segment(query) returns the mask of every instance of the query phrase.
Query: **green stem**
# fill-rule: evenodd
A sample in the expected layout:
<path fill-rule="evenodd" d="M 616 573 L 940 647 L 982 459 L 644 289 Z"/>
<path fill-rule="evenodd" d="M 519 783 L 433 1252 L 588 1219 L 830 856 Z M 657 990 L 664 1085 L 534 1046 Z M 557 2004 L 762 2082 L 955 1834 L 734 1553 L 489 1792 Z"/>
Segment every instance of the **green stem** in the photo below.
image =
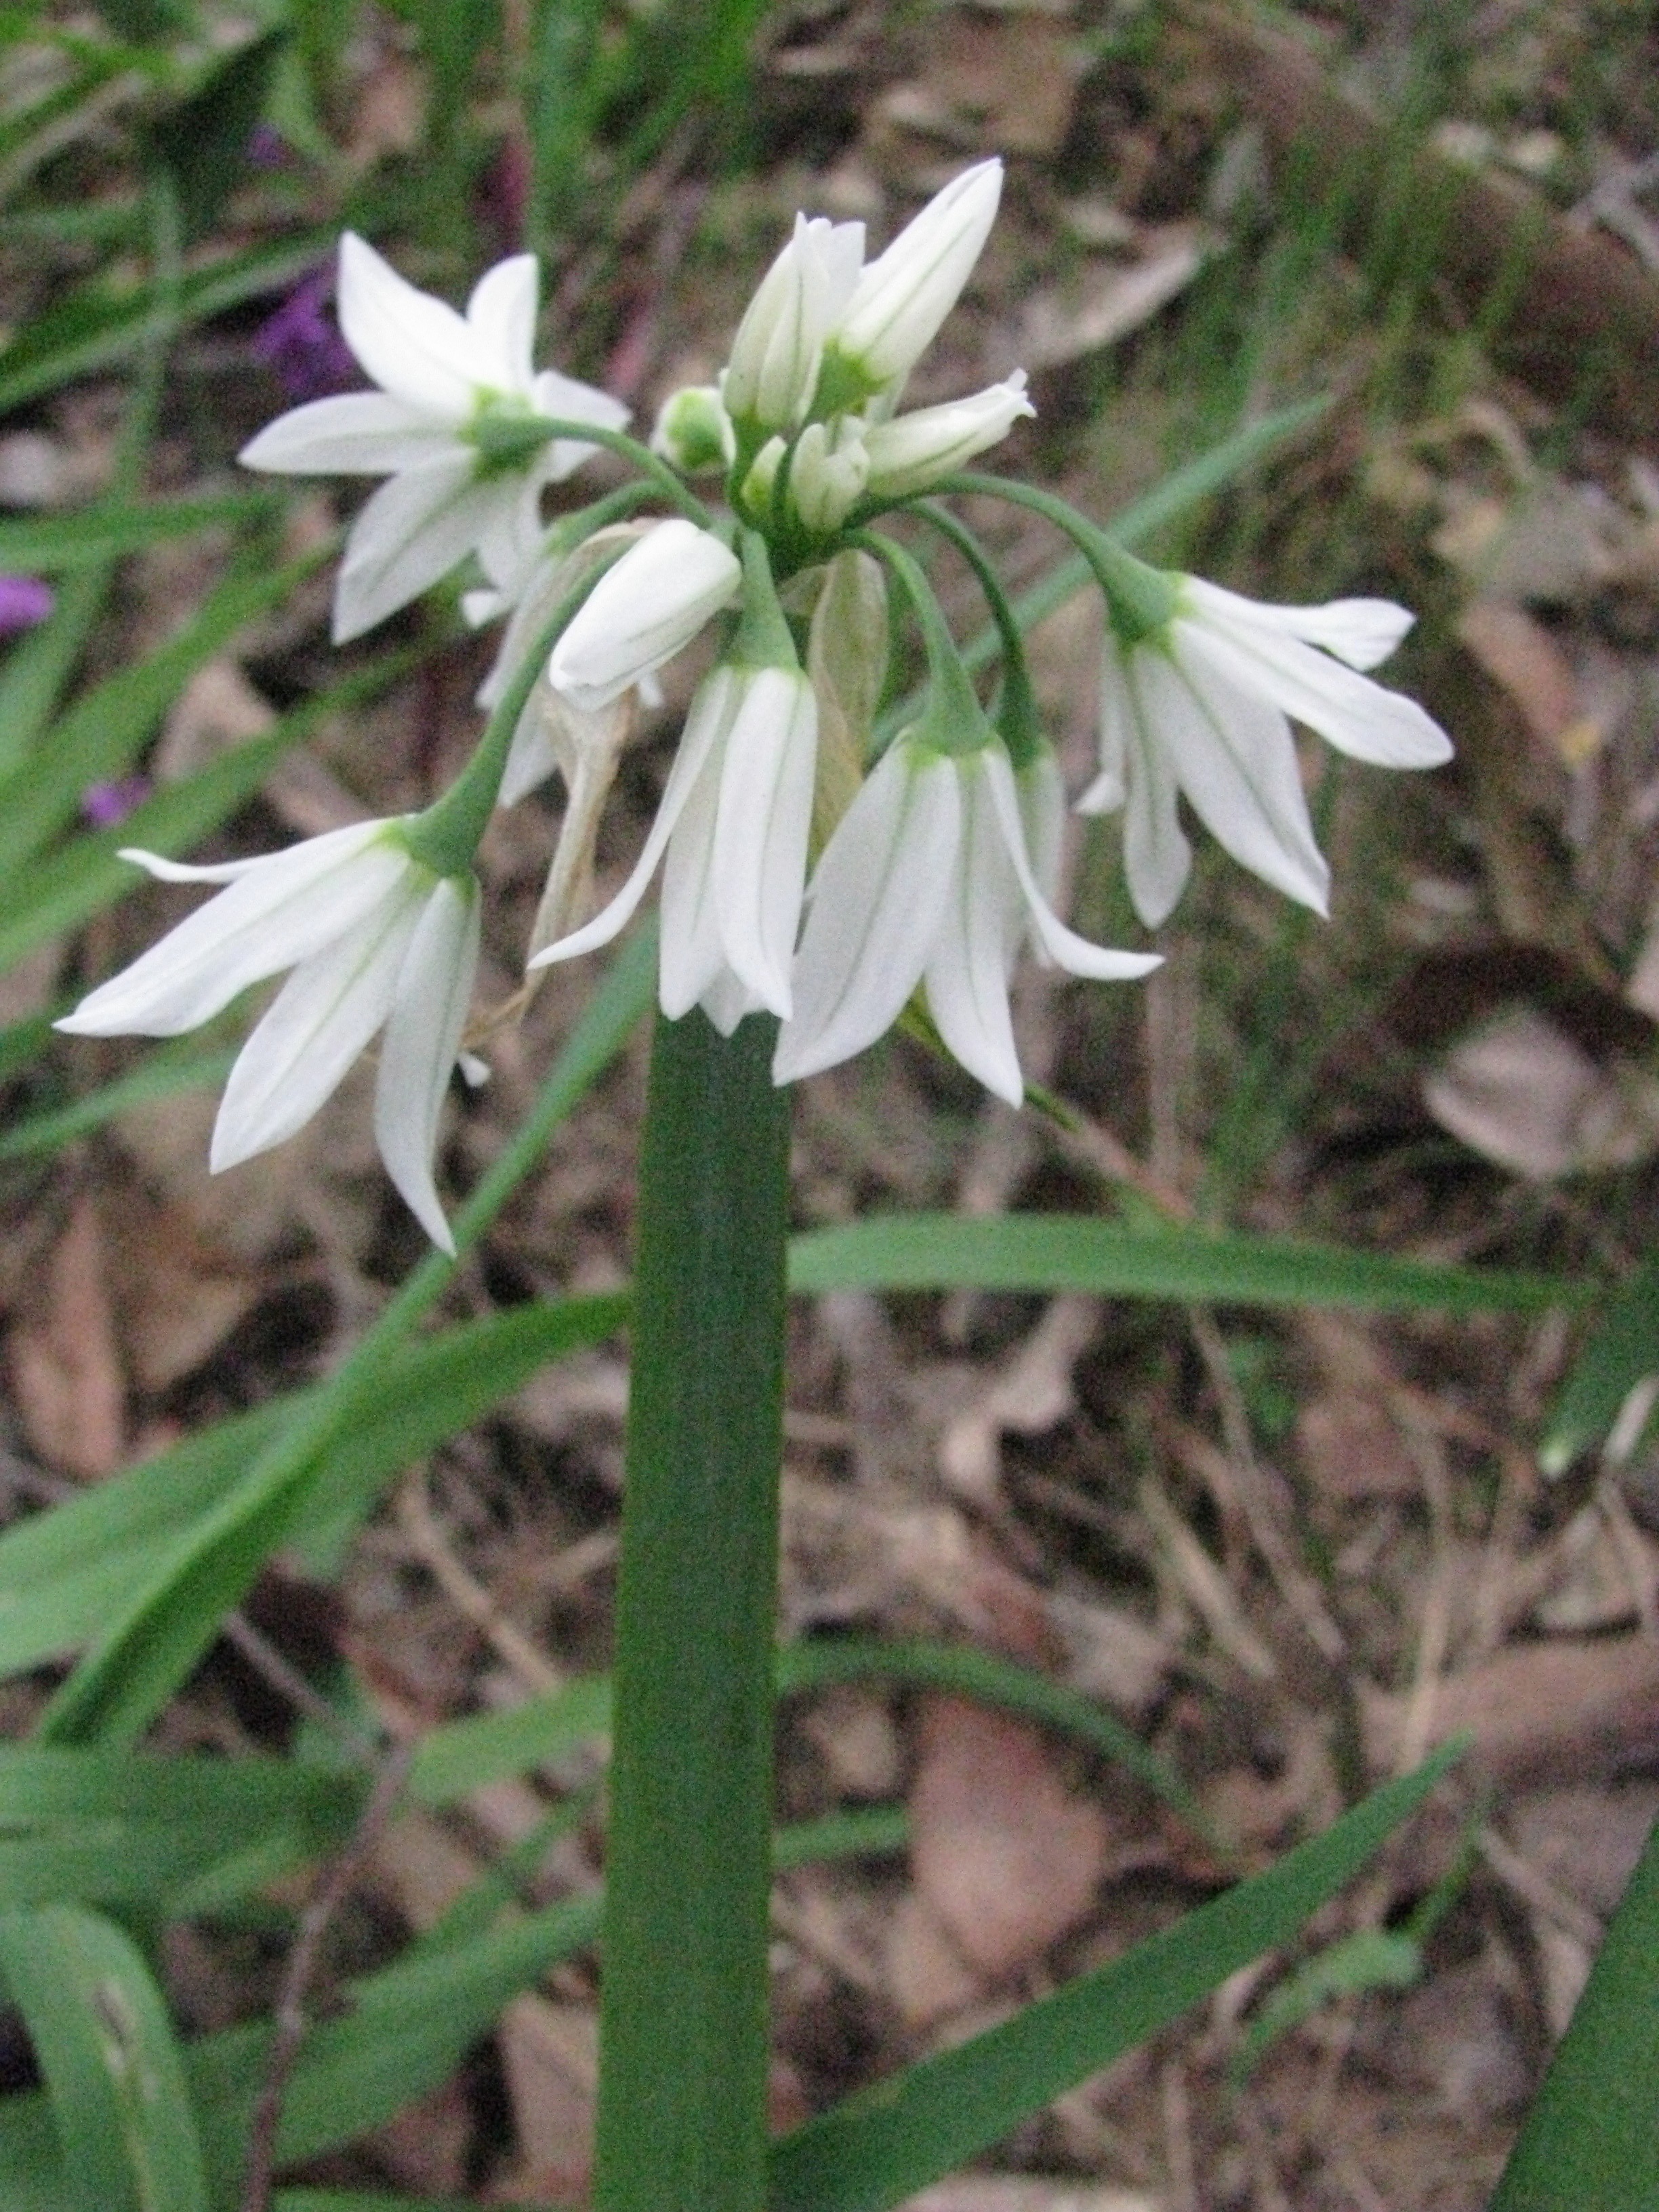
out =
<path fill-rule="evenodd" d="M 767 2142 L 767 1995 L 778 1474 L 781 1458 L 788 1134 L 788 1096 L 769 1079 L 776 1022 L 752 1015 L 726 1041 L 696 1012 L 656 1029 L 644 1142 L 617 1628 L 604 1942 L 595 2212 L 763 2212 Z"/>
<path fill-rule="evenodd" d="M 951 512 L 930 501 L 918 500 L 911 510 L 951 543 L 973 570 L 992 615 L 997 632 L 1002 664 L 1001 690 L 995 714 L 996 724 L 1017 769 L 1028 766 L 1043 750 L 1044 739 L 1018 620 L 994 568 L 975 536 Z"/>
<path fill-rule="evenodd" d="M 404 822 L 403 835 L 410 853 L 419 862 L 441 876 L 458 875 L 470 867 L 495 805 L 511 746 L 524 710 L 556 643 L 602 576 L 629 550 L 619 544 L 585 573 L 562 598 L 532 647 L 522 657 L 504 695 L 491 714 L 477 750 L 453 784 L 424 812 Z"/>
<path fill-rule="evenodd" d="M 624 433 L 563 418 L 503 414 L 482 416 L 465 433 L 488 462 L 503 467 L 515 465 L 539 452 L 550 441 L 567 440 L 604 447 L 631 463 L 656 485 L 664 497 L 701 528 L 712 527 L 711 514 L 660 456 Z"/>
<path fill-rule="evenodd" d="M 1164 631 L 1178 610 L 1178 580 L 1131 555 L 1119 542 L 1059 496 L 1019 481 L 963 471 L 944 478 L 933 489 L 939 495 L 996 496 L 1043 516 L 1072 539 L 1090 566 L 1104 596 L 1113 626 L 1127 646 Z"/>
<path fill-rule="evenodd" d="M 928 665 L 928 684 L 921 714 L 910 732 L 921 743 L 946 755 L 972 753 L 989 742 L 993 734 L 938 601 L 921 566 L 905 549 L 876 532 L 858 532 L 847 542 L 880 558 L 900 584 L 921 633 Z"/>

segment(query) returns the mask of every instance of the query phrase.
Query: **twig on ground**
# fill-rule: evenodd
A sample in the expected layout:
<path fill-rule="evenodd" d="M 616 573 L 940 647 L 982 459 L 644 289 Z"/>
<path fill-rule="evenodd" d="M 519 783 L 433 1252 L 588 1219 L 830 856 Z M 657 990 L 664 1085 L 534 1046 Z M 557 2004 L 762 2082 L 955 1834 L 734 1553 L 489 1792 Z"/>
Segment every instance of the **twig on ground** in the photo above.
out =
<path fill-rule="evenodd" d="M 307 2031 L 307 1998 L 316 1969 L 322 1941 L 333 1917 L 368 1860 L 401 1791 L 415 1747 L 403 1744 L 389 1752 L 355 1832 L 327 1870 L 305 1911 L 288 1961 L 273 2017 L 273 2035 L 264 2080 L 252 2118 L 240 2212 L 270 2212 L 276 2160 L 276 2143 L 284 2099 Z"/>
<path fill-rule="evenodd" d="M 491 1596 L 455 1557 L 432 1510 L 427 1490 L 424 1467 L 416 1467 L 399 1493 L 397 1506 L 398 1522 L 415 1551 L 446 1595 L 488 1641 L 503 1663 L 533 1691 L 550 1692 L 562 1687 L 566 1678 L 512 1623 L 505 1619 Z"/>

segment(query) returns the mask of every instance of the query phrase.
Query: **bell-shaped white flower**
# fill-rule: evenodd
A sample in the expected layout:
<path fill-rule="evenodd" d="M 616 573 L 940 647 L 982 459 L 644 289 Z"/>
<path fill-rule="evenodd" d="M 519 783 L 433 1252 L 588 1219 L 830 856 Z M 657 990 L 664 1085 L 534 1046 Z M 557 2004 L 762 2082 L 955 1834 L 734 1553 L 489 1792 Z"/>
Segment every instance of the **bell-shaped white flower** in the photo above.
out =
<path fill-rule="evenodd" d="M 1390 653 L 1412 624 L 1411 614 L 1385 601 L 1355 599 L 1310 608 L 1264 605 L 1193 577 L 1168 577 L 1173 612 L 1152 629 L 1109 623 L 1103 673 L 1100 774 L 1079 802 L 1080 811 L 1124 811 L 1125 873 L 1138 915 L 1151 927 L 1162 922 L 1176 904 L 1190 873 L 1192 852 L 1178 821 L 1177 793 L 1183 793 L 1204 825 L 1243 866 L 1322 915 L 1328 906 L 1328 868 L 1316 845 L 1298 771 L 1291 719 L 1305 724 L 1344 753 L 1382 767 L 1418 769 L 1443 764 L 1453 750 L 1445 733 L 1418 704 L 1361 674 Z"/>
<path fill-rule="evenodd" d="M 652 830 L 632 872 L 619 892 L 592 921 L 532 957 L 532 969 L 594 950 L 617 934 L 637 908 L 659 863 L 665 860 L 661 900 L 659 994 L 664 1014 L 676 1020 L 700 1003 L 725 1035 L 746 1012 L 763 1008 L 786 1017 L 791 1009 L 790 964 L 800 914 L 812 805 L 817 720 L 812 685 L 797 666 L 748 667 L 727 662 L 710 672 L 696 695 Z"/>
<path fill-rule="evenodd" d="M 213 866 L 188 866 L 132 849 L 122 854 L 161 879 L 227 886 L 128 968 L 92 993 L 58 1027 L 75 1034 L 174 1036 L 209 1021 L 248 987 L 289 969 L 289 977 L 248 1037 L 232 1069 L 214 1129 L 210 1164 L 216 1173 L 287 1139 L 319 1110 L 372 1039 L 382 1031 L 374 1112 L 376 1139 L 391 1179 L 434 1242 L 451 1252 L 454 1245 L 434 1188 L 432 1162 L 440 1111 L 459 1050 L 479 950 L 479 897 L 472 877 L 441 877 L 413 860 L 398 821 L 378 821 L 332 831 L 275 854 Z"/>
<path fill-rule="evenodd" d="M 825 350 L 860 375 L 872 391 L 896 389 L 930 343 L 955 304 L 989 234 L 999 204 L 1003 174 L 1000 161 L 990 160 L 968 169 L 946 185 L 862 273 L 841 318 L 829 334 Z"/>
<path fill-rule="evenodd" d="M 658 523 L 603 576 L 558 641 L 550 661 L 550 681 L 578 707 L 590 712 L 600 710 L 682 649 L 714 615 L 734 601 L 742 586 L 743 565 L 719 538 L 678 517 Z"/>
<path fill-rule="evenodd" d="M 1036 414 L 1026 393 L 1026 374 L 1018 371 L 1004 381 L 963 398 L 902 415 L 871 428 L 864 436 L 869 469 L 865 489 L 873 497 L 902 498 L 923 490 L 1005 437 L 1016 420 Z"/>
<path fill-rule="evenodd" d="M 1064 802 L 1054 767 L 1046 752 L 1018 775 L 1000 738 L 964 753 L 942 753 L 906 732 L 889 749 L 843 815 L 814 872 L 794 974 L 794 1012 L 781 1030 L 772 1072 L 783 1083 L 828 1068 L 865 1048 L 892 1024 L 920 982 L 940 1036 L 958 1060 L 997 1095 L 1018 1104 L 1024 1093 L 1009 1010 L 1009 979 L 1021 944 L 1030 938 L 1040 953 L 1074 974 L 1113 981 L 1139 977 L 1158 964 L 1157 957 L 1101 948 L 1074 934 L 1054 915 L 1038 870 L 1052 879 Z"/>
<path fill-rule="evenodd" d="M 722 397 L 729 416 L 768 430 L 795 428 L 805 420 L 817 384 L 823 340 L 853 296 L 862 268 L 865 226 L 858 222 L 842 224 L 799 214 L 793 236 L 764 276 L 740 323 L 722 382 Z"/>
<path fill-rule="evenodd" d="M 609 394 L 532 363 L 538 281 L 534 256 L 519 255 L 495 265 L 475 287 L 465 316 L 405 282 L 362 239 L 348 232 L 341 240 L 338 295 L 340 325 L 354 355 L 381 389 L 316 400 L 278 417 L 245 447 L 240 458 L 250 468 L 277 473 L 387 475 L 351 526 L 337 586 L 333 628 L 337 644 L 358 635 L 422 592 L 472 552 L 498 588 L 525 570 L 540 533 L 540 495 L 545 484 L 566 477 L 596 449 L 579 440 L 537 438 L 533 422 L 550 417 L 619 430 L 629 411 Z"/>

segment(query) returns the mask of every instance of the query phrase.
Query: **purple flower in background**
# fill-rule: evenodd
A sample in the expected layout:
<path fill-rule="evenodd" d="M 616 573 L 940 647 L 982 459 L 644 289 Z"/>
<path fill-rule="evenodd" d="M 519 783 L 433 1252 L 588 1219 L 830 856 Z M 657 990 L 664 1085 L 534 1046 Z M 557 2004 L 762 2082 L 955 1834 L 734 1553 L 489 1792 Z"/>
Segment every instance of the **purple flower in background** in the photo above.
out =
<path fill-rule="evenodd" d="M 260 122 L 252 133 L 245 149 L 245 157 L 250 165 L 258 169 L 276 170 L 290 167 L 294 160 L 294 150 L 282 133 L 268 122 Z"/>
<path fill-rule="evenodd" d="M 0 636 L 9 635 L 43 622 L 52 612 L 56 600 L 51 586 L 39 579 L 23 576 L 0 575 Z"/>
<path fill-rule="evenodd" d="M 272 370 L 290 399 L 301 403 L 344 392 L 362 381 L 359 366 L 332 316 L 325 311 L 335 289 L 332 264 L 302 279 L 252 339 L 252 351 Z"/>
<path fill-rule="evenodd" d="M 149 780 L 142 775 L 133 775 L 116 780 L 98 781 L 86 787 L 82 796 L 81 811 L 83 817 L 94 828 L 109 828 L 121 823 L 150 793 Z"/>

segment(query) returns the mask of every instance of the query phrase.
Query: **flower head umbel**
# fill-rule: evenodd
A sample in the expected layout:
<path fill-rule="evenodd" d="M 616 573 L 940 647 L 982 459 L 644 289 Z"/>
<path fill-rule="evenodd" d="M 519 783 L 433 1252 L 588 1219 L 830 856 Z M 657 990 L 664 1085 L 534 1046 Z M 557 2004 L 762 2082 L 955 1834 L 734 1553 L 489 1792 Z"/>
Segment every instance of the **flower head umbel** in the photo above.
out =
<path fill-rule="evenodd" d="M 1413 621 L 1406 610 L 1381 600 L 1352 599 L 1307 608 L 1263 605 L 1194 577 L 1161 574 L 1121 554 L 1120 591 L 1109 587 L 1101 713 L 1101 772 L 1078 804 L 1084 812 L 1123 810 L 1127 881 L 1138 914 L 1149 927 L 1162 923 L 1177 902 L 1191 871 L 1192 852 L 1177 819 L 1178 791 L 1219 842 L 1248 869 L 1322 915 L 1327 908 L 1329 872 L 1313 836 L 1290 724 L 1299 720 L 1349 756 L 1388 768 L 1433 768 L 1450 757 L 1450 740 L 1420 706 L 1361 674 L 1392 652 Z"/>
<path fill-rule="evenodd" d="M 217 1172 L 291 1137 L 318 1111 L 377 1033 L 381 1035 L 374 1112 L 376 1139 L 391 1179 L 434 1241 L 450 1252 L 454 1246 L 434 1188 L 432 1162 L 440 1109 L 458 1055 L 477 963 L 479 938 L 478 891 L 472 876 L 439 876 L 413 859 L 399 820 L 350 825 L 271 855 L 213 866 L 186 866 L 135 850 L 122 854 L 164 880 L 212 883 L 227 886 L 131 965 L 88 995 L 58 1027 L 76 1034 L 175 1036 L 207 1022 L 248 987 L 289 969 L 289 976 L 251 1033 L 233 1067 L 215 1126 L 210 1164 Z"/>
<path fill-rule="evenodd" d="M 474 289 L 465 316 L 405 282 L 362 239 L 348 232 L 341 242 L 338 315 L 346 343 L 381 389 L 317 399 L 278 418 L 241 452 L 246 466 L 280 473 L 387 475 L 351 526 L 337 586 L 333 629 L 337 643 L 362 634 L 475 552 L 491 583 L 501 588 L 528 569 L 540 537 L 539 499 L 544 485 L 568 476 L 594 449 L 588 443 L 538 434 L 537 422 L 555 418 L 617 431 L 628 419 L 628 409 L 605 393 L 532 364 L 538 272 L 533 256 L 518 255 L 489 270 Z"/>

